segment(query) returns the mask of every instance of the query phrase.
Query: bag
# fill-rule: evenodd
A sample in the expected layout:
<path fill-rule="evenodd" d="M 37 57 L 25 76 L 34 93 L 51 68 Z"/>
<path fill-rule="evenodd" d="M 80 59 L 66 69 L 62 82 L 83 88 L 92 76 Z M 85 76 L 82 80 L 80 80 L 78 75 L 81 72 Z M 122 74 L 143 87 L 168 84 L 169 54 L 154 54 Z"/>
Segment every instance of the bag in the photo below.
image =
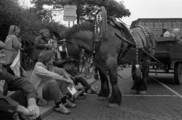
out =
<path fill-rule="evenodd" d="M 10 67 L 14 73 L 16 75 L 20 77 L 20 50 L 19 48 L 18 53 Z"/>

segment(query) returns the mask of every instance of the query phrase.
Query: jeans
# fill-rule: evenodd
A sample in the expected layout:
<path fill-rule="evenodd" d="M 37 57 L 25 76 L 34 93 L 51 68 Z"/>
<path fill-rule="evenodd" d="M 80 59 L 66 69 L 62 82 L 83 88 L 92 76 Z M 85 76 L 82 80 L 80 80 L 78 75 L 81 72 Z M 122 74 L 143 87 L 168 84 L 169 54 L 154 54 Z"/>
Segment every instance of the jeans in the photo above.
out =
<path fill-rule="evenodd" d="M 52 80 L 50 81 L 49 81 L 43 89 L 42 91 L 43 95 L 43 98 L 47 101 L 54 100 L 56 102 L 60 101 L 61 98 L 65 95 L 69 93 L 68 89 L 66 88 L 71 84 L 64 81 L 60 81 Z"/>
<path fill-rule="evenodd" d="M 76 76 L 74 82 L 74 83 L 76 86 L 79 82 L 84 88 L 85 86 L 85 91 L 87 92 L 91 87 L 89 83 L 81 76 Z"/>
<path fill-rule="evenodd" d="M 28 105 L 26 96 L 24 96 L 23 92 L 20 90 L 17 91 L 11 95 L 10 94 L 10 98 L 16 101 L 21 105 L 27 108 Z M 15 113 L 3 112 L 5 111 L 0 111 L 0 120 L 13 120 L 13 114 Z M 41 116 L 36 119 L 37 120 L 42 120 Z M 20 114 L 19 118 L 20 116 L 20 120 L 24 120 L 21 116 Z"/>

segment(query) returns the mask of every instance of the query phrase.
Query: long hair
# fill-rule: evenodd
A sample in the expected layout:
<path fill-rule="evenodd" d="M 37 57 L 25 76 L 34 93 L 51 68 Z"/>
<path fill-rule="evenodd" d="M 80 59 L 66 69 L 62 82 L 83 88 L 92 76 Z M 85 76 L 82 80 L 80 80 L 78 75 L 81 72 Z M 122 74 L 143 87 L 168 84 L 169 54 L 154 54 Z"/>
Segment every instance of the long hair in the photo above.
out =
<path fill-rule="evenodd" d="M 17 30 L 19 29 L 17 26 L 13 25 L 12 24 L 9 28 L 8 36 L 9 35 L 15 35 Z"/>

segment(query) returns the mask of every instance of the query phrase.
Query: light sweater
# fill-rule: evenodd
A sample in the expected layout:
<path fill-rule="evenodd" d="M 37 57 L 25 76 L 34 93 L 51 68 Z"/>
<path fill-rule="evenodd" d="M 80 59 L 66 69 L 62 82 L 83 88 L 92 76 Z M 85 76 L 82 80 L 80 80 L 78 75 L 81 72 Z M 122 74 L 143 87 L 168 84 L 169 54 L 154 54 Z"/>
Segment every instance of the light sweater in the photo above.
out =
<path fill-rule="evenodd" d="M 5 41 L 6 51 L 6 61 L 5 59 L 6 64 L 11 64 L 14 60 L 18 52 L 18 49 L 20 49 L 22 45 L 19 41 L 17 37 L 14 35 L 8 35 Z"/>
<path fill-rule="evenodd" d="M 47 81 L 54 80 L 61 80 L 63 77 L 60 75 L 54 72 L 52 72 L 48 70 L 47 69 L 47 68 L 43 63 L 39 62 L 37 62 L 31 75 L 30 81 L 33 85 L 37 91 L 39 98 L 43 98 L 42 95 L 42 90 L 44 86 L 49 82 Z"/>

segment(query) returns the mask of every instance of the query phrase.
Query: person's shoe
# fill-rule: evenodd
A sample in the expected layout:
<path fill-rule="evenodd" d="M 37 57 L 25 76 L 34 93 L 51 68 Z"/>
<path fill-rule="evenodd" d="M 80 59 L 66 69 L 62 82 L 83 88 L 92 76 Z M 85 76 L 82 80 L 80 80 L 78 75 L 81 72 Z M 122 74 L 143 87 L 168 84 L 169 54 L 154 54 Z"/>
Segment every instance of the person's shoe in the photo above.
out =
<path fill-rule="evenodd" d="M 55 108 L 55 111 L 58 112 L 65 114 L 70 114 L 72 112 L 70 110 L 66 108 L 63 104 L 60 104 L 58 108 Z"/>
<path fill-rule="evenodd" d="M 70 100 L 72 102 L 73 102 L 80 96 L 82 96 L 80 95 L 84 93 L 84 90 L 79 90 L 81 91 L 78 91 L 74 94 Z"/>
<path fill-rule="evenodd" d="M 91 90 L 90 94 L 98 94 L 98 93 L 92 86 L 90 89 L 90 92 Z"/>
<path fill-rule="evenodd" d="M 79 95 L 80 96 L 85 96 L 86 88 L 79 88 L 78 91 L 81 91 Z"/>
<path fill-rule="evenodd" d="M 77 107 L 77 105 L 73 103 L 68 100 L 67 101 L 64 105 L 66 107 L 73 108 Z"/>

